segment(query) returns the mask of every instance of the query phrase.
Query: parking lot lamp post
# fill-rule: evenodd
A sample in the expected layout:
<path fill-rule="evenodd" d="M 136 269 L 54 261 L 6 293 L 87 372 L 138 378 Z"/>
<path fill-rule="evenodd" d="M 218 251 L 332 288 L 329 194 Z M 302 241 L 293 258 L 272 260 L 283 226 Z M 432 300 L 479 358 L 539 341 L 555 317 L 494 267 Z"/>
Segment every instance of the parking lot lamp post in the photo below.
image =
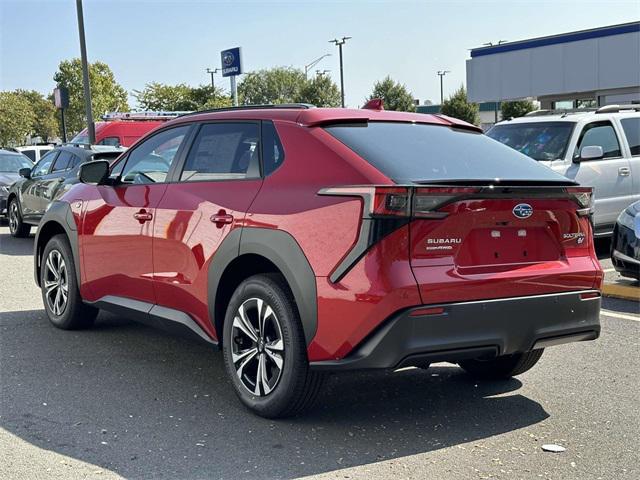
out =
<path fill-rule="evenodd" d="M 95 136 L 95 126 L 93 120 L 91 101 L 91 96 L 89 80 L 89 75 L 87 57 L 83 16 L 82 0 L 76 0 L 76 2 L 81 53 L 81 59 L 83 74 L 83 84 L 88 134 L 90 144 L 94 144 L 96 139 Z"/>
<path fill-rule="evenodd" d="M 214 74 L 218 72 L 221 69 L 217 68 L 213 69 L 207 68 L 206 71 L 208 73 L 211 75 L 211 84 L 214 91 L 214 96 L 215 94 L 215 89 Z"/>
<path fill-rule="evenodd" d="M 444 99 L 443 98 L 443 77 L 448 73 L 450 73 L 450 71 L 443 70 L 445 71 L 438 71 L 437 74 L 440 78 L 440 93 L 441 101 L 440 105 L 442 109 L 442 107 Z"/>
<path fill-rule="evenodd" d="M 353 37 L 346 36 L 339 39 L 333 39 L 328 42 L 333 43 L 339 48 L 340 73 L 341 97 L 341 105 L 344 109 L 345 106 L 344 95 L 344 87 L 343 64 L 343 60 L 342 47 L 346 42 L 347 40 Z"/>
<path fill-rule="evenodd" d="M 326 57 L 331 56 L 331 53 L 327 53 L 323 55 L 314 60 L 308 64 L 304 66 L 305 79 L 306 78 L 308 77 L 308 71 L 315 66 L 323 59 Z"/>

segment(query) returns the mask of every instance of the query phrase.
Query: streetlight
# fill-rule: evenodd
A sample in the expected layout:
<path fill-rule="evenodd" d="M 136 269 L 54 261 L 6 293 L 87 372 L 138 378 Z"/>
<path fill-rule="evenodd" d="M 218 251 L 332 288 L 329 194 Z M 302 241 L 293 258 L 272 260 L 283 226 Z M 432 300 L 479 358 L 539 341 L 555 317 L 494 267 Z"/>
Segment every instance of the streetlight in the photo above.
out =
<path fill-rule="evenodd" d="M 215 94 L 215 89 L 214 74 L 220 70 L 222 69 L 218 68 L 213 69 L 207 68 L 206 71 L 208 73 L 211 75 L 211 84 L 214 91 L 214 96 Z"/>
<path fill-rule="evenodd" d="M 76 0 L 77 14 L 79 35 L 81 54 L 81 60 L 83 75 L 83 85 L 85 105 L 85 109 L 87 120 L 87 126 L 89 141 L 90 144 L 95 144 L 95 126 L 93 120 L 91 101 L 91 97 L 88 66 L 84 28 L 83 15 L 82 0 Z"/>
<path fill-rule="evenodd" d="M 331 56 L 331 54 L 327 53 L 323 55 L 314 60 L 310 63 L 309 64 L 304 66 L 305 78 L 307 78 L 308 71 L 316 65 L 323 59 L 326 57 Z"/>
<path fill-rule="evenodd" d="M 447 73 L 451 73 L 450 71 L 444 70 L 442 71 L 438 71 L 437 74 L 440 78 L 440 83 L 441 103 L 441 108 L 443 104 L 443 78 Z"/>
<path fill-rule="evenodd" d="M 347 40 L 353 38 L 349 36 L 345 36 L 340 39 L 334 39 L 329 41 L 329 43 L 334 43 L 339 48 L 340 66 L 340 71 L 341 93 L 341 104 L 343 108 L 345 107 L 344 96 L 344 87 L 343 66 L 343 62 L 342 47 L 346 42 Z"/>

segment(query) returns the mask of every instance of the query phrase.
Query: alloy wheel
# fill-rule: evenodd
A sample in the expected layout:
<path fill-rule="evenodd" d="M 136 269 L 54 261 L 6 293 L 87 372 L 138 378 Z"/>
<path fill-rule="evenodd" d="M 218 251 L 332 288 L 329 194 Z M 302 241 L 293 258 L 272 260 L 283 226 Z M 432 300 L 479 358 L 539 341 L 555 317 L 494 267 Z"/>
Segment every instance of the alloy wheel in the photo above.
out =
<path fill-rule="evenodd" d="M 9 220 L 10 232 L 15 233 L 18 228 L 19 217 L 18 206 L 14 200 L 11 204 L 9 212 Z"/>
<path fill-rule="evenodd" d="M 272 307 L 262 299 L 256 298 L 250 298 L 240 305 L 233 319 L 231 344 L 232 354 L 232 361 L 239 380 L 250 393 L 257 396 L 265 396 L 271 393 L 276 387 L 281 376 L 285 359 L 284 342 L 280 323 Z"/>
<path fill-rule="evenodd" d="M 44 268 L 43 287 L 48 308 L 54 315 L 59 316 L 64 312 L 68 302 L 69 287 L 68 278 L 68 273 L 65 261 L 60 251 L 54 249 L 50 251 L 47 257 Z"/>

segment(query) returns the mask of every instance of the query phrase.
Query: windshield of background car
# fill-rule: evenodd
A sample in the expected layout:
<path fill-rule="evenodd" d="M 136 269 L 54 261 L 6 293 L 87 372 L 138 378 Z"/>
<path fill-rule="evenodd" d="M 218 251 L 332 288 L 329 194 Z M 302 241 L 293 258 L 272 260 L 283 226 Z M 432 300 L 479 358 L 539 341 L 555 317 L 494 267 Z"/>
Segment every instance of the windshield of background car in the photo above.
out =
<path fill-rule="evenodd" d="M 543 161 L 550 161 L 564 158 L 575 123 L 571 122 L 533 122 L 531 123 L 521 123 L 497 125 L 487 132 L 488 136 L 536 160 Z"/>
<path fill-rule="evenodd" d="M 89 139 L 87 131 L 85 129 L 75 136 L 70 142 L 70 143 L 75 144 L 90 144 Z"/>
<path fill-rule="evenodd" d="M 402 183 L 455 180 L 492 181 L 496 179 L 528 181 L 552 181 L 567 182 L 565 178 L 512 149 L 480 133 L 438 125 L 392 122 L 338 124 L 327 126 L 325 130 L 383 173 L 398 183 Z"/>
<path fill-rule="evenodd" d="M 16 173 L 22 168 L 32 168 L 33 164 L 28 157 L 20 154 L 0 154 L 0 172 L 7 172 Z"/>

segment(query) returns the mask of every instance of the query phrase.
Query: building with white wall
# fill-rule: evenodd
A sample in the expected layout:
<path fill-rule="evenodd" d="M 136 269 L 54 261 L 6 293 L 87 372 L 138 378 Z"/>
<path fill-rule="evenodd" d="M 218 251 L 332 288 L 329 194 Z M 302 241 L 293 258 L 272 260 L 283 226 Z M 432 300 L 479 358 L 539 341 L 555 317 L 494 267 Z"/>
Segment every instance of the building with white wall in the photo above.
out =
<path fill-rule="evenodd" d="M 543 109 L 592 107 L 614 104 L 640 103 L 640 21 L 610 26 L 472 49 L 466 67 L 468 99 L 473 102 L 491 102 L 529 98 L 538 98 Z"/>

